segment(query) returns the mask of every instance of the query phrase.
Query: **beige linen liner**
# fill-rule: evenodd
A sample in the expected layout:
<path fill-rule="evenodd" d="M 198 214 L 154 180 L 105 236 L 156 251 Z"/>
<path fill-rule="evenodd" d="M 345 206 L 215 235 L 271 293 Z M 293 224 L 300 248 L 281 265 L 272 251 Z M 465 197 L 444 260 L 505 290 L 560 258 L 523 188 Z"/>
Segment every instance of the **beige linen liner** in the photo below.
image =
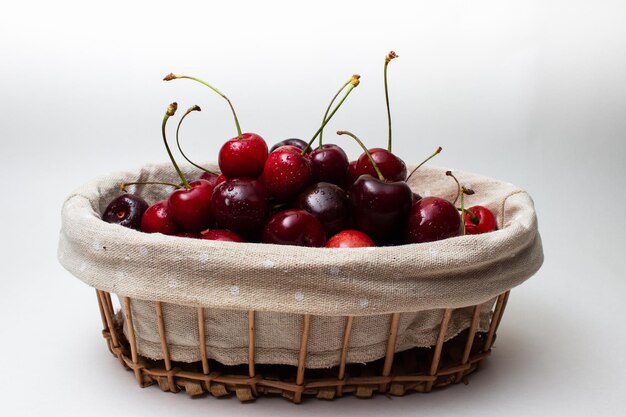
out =
<path fill-rule="evenodd" d="M 384 357 L 391 312 L 402 312 L 397 351 L 434 344 L 443 309 L 483 304 L 479 330 L 486 330 L 494 298 L 532 276 L 542 264 L 543 254 L 533 202 L 528 194 L 514 185 L 471 173 L 454 171 L 460 181 L 477 192 L 466 198 L 466 205 L 482 204 L 490 208 L 496 216 L 500 230 L 483 235 L 465 236 L 429 243 L 376 248 L 332 249 L 245 243 L 218 242 L 143 233 L 104 222 L 99 217 L 109 201 L 120 194 L 119 186 L 122 182 L 155 180 L 176 181 L 176 174 L 169 164 L 147 165 L 139 170 L 110 174 L 89 182 L 71 194 L 64 203 L 58 257 L 65 268 L 90 286 L 134 299 L 132 306 L 139 353 L 153 359 L 161 359 L 160 341 L 155 318 L 154 300 L 163 302 L 168 345 L 173 360 L 190 362 L 199 360 L 196 306 L 205 307 L 207 356 L 229 365 L 244 363 L 248 360 L 247 310 L 256 310 L 256 363 L 297 364 L 302 314 L 313 314 L 307 368 L 333 367 L 339 360 L 346 315 L 356 316 L 348 362 L 365 362 Z M 453 200 L 457 187 L 443 169 L 422 167 L 409 181 L 413 190 L 423 195 L 434 195 Z M 446 338 L 451 338 L 470 325 L 471 309 L 459 309 L 454 312 Z M 172 188 L 156 186 L 137 186 L 133 191 L 152 203 L 164 198 Z M 192 179 L 200 174 L 187 166 L 186 171 Z"/>

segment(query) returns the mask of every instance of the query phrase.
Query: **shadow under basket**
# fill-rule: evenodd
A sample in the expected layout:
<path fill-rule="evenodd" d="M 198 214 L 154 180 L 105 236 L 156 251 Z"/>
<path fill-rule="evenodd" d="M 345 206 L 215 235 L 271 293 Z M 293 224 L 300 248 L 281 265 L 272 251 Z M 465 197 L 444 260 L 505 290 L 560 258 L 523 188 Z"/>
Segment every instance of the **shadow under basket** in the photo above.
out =
<path fill-rule="evenodd" d="M 152 360 L 139 355 L 133 324 L 132 298 L 121 296 L 122 308 L 116 315 L 109 291 L 96 290 L 103 327 L 103 335 L 110 350 L 124 367 L 132 371 L 141 388 L 156 384 L 164 391 L 177 392 L 184 390 L 191 398 L 209 393 L 216 397 L 236 396 L 242 402 L 252 401 L 260 396 L 279 395 L 295 403 L 300 403 L 305 395 L 327 401 L 350 393 L 360 398 L 370 398 L 376 393 L 398 396 L 414 391 L 426 393 L 434 389 L 461 382 L 467 383 L 467 376 L 476 370 L 491 351 L 510 291 L 506 291 L 498 296 L 491 314 L 487 332 L 479 332 L 481 305 L 474 306 L 470 326 L 451 339 L 444 340 L 454 309 L 443 309 L 436 345 L 426 348 L 417 347 L 400 352 L 396 352 L 401 313 L 392 313 L 384 358 L 361 364 L 348 364 L 347 360 L 354 317 L 346 315 L 339 366 L 325 369 L 307 369 L 306 362 L 312 315 L 303 315 L 297 366 L 255 364 L 255 310 L 247 311 L 248 321 L 248 342 L 248 364 L 228 366 L 207 358 L 204 308 L 197 307 L 197 320 L 199 329 L 198 348 L 201 360 L 190 363 L 172 361 L 169 351 L 162 302 L 155 302 L 155 309 L 163 360 Z M 122 329 L 124 319 L 127 326 L 127 338 Z"/>

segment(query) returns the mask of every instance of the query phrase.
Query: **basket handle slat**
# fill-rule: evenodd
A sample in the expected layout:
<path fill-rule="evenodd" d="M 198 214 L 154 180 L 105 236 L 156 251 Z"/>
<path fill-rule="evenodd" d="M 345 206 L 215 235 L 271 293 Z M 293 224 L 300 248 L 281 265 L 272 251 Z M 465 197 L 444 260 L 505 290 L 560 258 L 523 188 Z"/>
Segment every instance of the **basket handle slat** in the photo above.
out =
<path fill-rule="evenodd" d="M 490 350 L 494 341 L 494 337 L 502 316 L 504 310 L 505 302 L 508 298 L 509 291 L 508 291 L 498 296 L 495 309 L 493 314 L 488 332 L 487 338 L 482 351 L 486 352 Z"/>
<path fill-rule="evenodd" d="M 114 348 L 119 348 L 120 345 L 115 328 L 114 328 L 112 308 L 111 305 L 107 299 L 105 292 L 101 290 L 97 290 L 98 292 L 99 300 L 105 316 L 106 324 L 111 335 L 111 340 Z"/>
<path fill-rule="evenodd" d="M 445 337 L 452 313 L 453 309 L 444 309 L 443 317 L 440 325 L 440 329 L 437 340 L 430 369 L 429 375 L 434 377 L 437 373 L 441 357 L 441 353 Z M 427 392 L 431 391 L 435 380 L 431 380 L 426 383 L 425 390 Z"/>
<path fill-rule="evenodd" d="M 461 362 L 461 365 L 465 365 L 468 363 L 475 336 L 478 326 L 480 318 L 481 305 L 474 306 L 471 324 L 469 329 L 467 338 Z M 455 380 L 458 381 L 462 378 L 464 371 L 459 371 L 456 375 Z"/>
<path fill-rule="evenodd" d="M 345 369 L 347 360 L 347 356 L 349 348 L 349 342 L 353 326 L 354 316 L 347 316 L 346 319 L 346 325 L 345 325 L 341 352 L 339 369 L 338 376 L 338 380 L 340 381 L 344 380 L 345 376 Z M 337 395 L 341 396 L 343 393 L 343 386 L 339 385 L 337 388 Z"/>
<path fill-rule="evenodd" d="M 298 386 L 302 386 L 304 382 L 305 366 L 307 354 L 307 349 L 308 341 L 310 330 L 310 323 L 311 317 L 308 313 L 303 316 L 303 324 L 301 336 L 299 353 L 298 360 L 296 383 Z M 294 403 L 298 403 L 302 401 L 301 400 L 302 391 L 298 391 L 294 392 Z"/>
<path fill-rule="evenodd" d="M 171 372 L 172 369 L 170 355 L 166 337 L 165 326 L 163 314 L 162 303 L 159 301 L 155 301 L 155 306 L 157 321 L 162 353 L 165 365 L 165 368 L 168 373 L 167 378 L 170 392 L 177 392 L 173 374 Z"/>
<path fill-rule="evenodd" d="M 139 369 L 137 349 L 137 345 L 133 320 L 132 314 L 131 301 L 129 297 L 123 297 L 124 308 L 124 312 L 127 323 L 128 332 L 128 336 L 130 344 L 131 353 L 131 357 L 133 364 L 133 370 L 137 381 L 140 386 L 143 386 L 142 381 L 142 377 L 141 370 Z"/>
<path fill-rule="evenodd" d="M 204 311 L 204 307 L 198 307 L 197 310 L 198 334 L 199 335 L 198 340 L 202 366 L 202 370 L 204 375 L 209 375 L 210 371 L 207 355 L 206 344 L 206 332 Z M 205 388 L 210 389 L 208 386 Z"/>

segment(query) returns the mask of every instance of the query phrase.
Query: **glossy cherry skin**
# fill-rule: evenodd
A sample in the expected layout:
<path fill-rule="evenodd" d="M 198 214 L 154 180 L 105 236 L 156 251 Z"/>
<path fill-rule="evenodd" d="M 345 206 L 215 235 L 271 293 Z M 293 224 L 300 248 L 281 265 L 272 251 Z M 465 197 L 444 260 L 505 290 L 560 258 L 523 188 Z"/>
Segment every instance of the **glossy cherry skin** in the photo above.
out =
<path fill-rule="evenodd" d="M 468 211 L 476 215 L 478 219 L 478 224 L 474 224 L 471 220 L 470 216 L 466 214 L 465 217 L 465 232 L 467 235 L 474 234 L 480 234 L 495 231 L 497 227 L 495 218 L 492 212 L 486 207 L 477 205 L 467 208 Z"/>
<path fill-rule="evenodd" d="M 289 138 L 291 139 L 286 139 L 277 143 L 270 149 L 270 153 L 282 146 L 289 145 L 294 146 L 302 150 L 303 149 L 307 146 L 307 142 L 303 140 L 295 138 Z M 312 149 L 310 146 L 307 150 L 307 153 L 310 153 Z"/>
<path fill-rule="evenodd" d="M 412 197 L 412 203 L 414 204 L 418 202 L 418 201 L 422 199 L 422 196 L 417 193 L 413 192 Z"/>
<path fill-rule="evenodd" d="M 407 177 L 407 170 L 406 165 L 403 160 L 398 157 L 387 150 L 382 148 L 374 148 L 369 150 L 370 154 L 382 173 L 383 177 L 389 181 L 404 181 Z M 376 177 L 377 175 L 367 155 L 364 153 L 357 159 L 356 174 L 359 176 L 364 174 L 368 174 Z"/>
<path fill-rule="evenodd" d="M 351 187 L 349 191 L 350 199 L 351 213 L 355 228 L 367 234 L 379 243 L 388 243 L 394 241 L 399 237 L 412 205 L 412 191 L 405 181 L 383 181 L 366 174 L 359 177 Z"/>
<path fill-rule="evenodd" d="M 123 194 L 110 202 L 103 213 L 102 218 L 105 222 L 116 224 L 136 230 L 140 230 L 142 217 L 148 206 L 147 202 L 140 197 L 132 194 Z"/>
<path fill-rule="evenodd" d="M 356 180 L 360 175 L 357 172 L 357 160 L 354 160 L 349 162 L 347 171 L 346 180 L 344 184 L 344 189 L 349 189 Z"/>
<path fill-rule="evenodd" d="M 266 160 L 268 156 L 268 149 L 265 140 L 259 135 L 252 133 L 244 133 L 241 140 L 238 136 L 230 139 L 221 147 L 218 157 L 218 163 L 221 171 L 226 178 L 234 178 L 241 177 L 256 178 L 261 175 Z"/>
<path fill-rule="evenodd" d="M 302 150 L 293 146 L 287 145 L 278 148 L 269 155 L 266 162 L 263 170 L 262 179 L 266 187 L 268 192 L 278 200 L 284 202 L 291 201 L 312 182 L 313 178 L 312 164 L 309 158 L 301 155 Z"/>
<path fill-rule="evenodd" d="M 337 145 L 331 144 L 324 144 L 321 149 L 316 147 L 309 155 L 312 164 L 313 172 L 313 180 L 316 182 L 327 182 L 341 186 L 345 183 L 349 164 L 347 156 L 343 149 Z"/>
<path fill-rule="evenodd" d="M 290 209 L 279 212 L 270 218 L 264 229 L 262 237 L 262 242 L 267 243 L 313 247 L 323 247 L 326 242 L 326 234 L 322 225 L 316 217 L 306 211 L 297 209 Z"/>
<path fill-rule="evenodd" d="M 194 232 L 199 232 L 208 228 L 211 223 L 211 214 L 210 207 L 213 188 L 207 180 L 200 179 L 189 183 L 191 189 L 179 188 L 170 194 L 168 201 L 174 220 L 179 227 L 185 231 Z"/>
<path fill-rule="evenodd" d="M 268 194 L 262 182 L 258 180 L 245 178 L 228 179 L 215 187 L 212 198 L 211 205 L 213 215 L 218 227 L 230 230 L 245 237 L 250 237 L 256 235 L 262 230 L 268 215 L 269 209 Z"/>
<path fill-rule="evenodd" d="M 141 231 L 148 233 L 160 233 L 168 235 L 174 235 L 179 232 L 179 229 L 173 218 L 172 213 L 167 200 L 161 200 L 147 208 L 142 218 L 141 225 Z"/>
<path fill-rule="evenodd" d="M 376 246 L 374 242 L 369 236 L 362 232 L 357 230 L 344 230 L 332 236 L 327 242 L 326 245 L 327 248 L 350 248 L 367 247 L 371 247 Z"/>
<path fill-rule="evenodd" d="M 218 183 L 219 177 L 220 179 L 221 174 L 216 174 L 207 172 L 203 172 L 199 179 L 202 179 L 208 181 L 211 185 L 214 188 Z"/>
<path fill-rule="evenodd" d="M 229 230 L 223 229 L 213 229 L 208 231 L 202 235 L 202 239 L 211 240 L 221 241 L 238 242 L 244 242 L 243 238 L 237 234 Z"/>
<path fill-rule="evenodd" d="M 449 238 L 461 235 L 461 222 L 459 213 L 455 207 L 448 201 L 438 197 L 424 197 L 412 206 L 406 229 L 405 243 L 419 243 L 435 241 Z"/>
<path fill-rule="evenodd" d="M 337 185 L 325 182 L 320 182 L 310 186 L 299 195 L 294 205 L 298 208 L 306 211 L 314 215 L 322 224 L 328 236 L 332 236 L 346 227 L 350 210 L 349 202 L 347 194 L 344 190 Z"/>

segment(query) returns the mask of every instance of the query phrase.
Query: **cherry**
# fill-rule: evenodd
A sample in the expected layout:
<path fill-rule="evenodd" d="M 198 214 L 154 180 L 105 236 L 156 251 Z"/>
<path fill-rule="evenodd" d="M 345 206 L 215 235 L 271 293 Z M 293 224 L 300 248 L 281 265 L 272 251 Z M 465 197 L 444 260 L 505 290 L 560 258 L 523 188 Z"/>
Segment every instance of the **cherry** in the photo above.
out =
<path fill-rule="evenodd" d="M 410 213 L 406 231 L 405 240 L 406 243 L 419 243 L 435 241 L 457 236 L 461 235 L 461 223 L 459 214 L 453 204 L 439 197 L 424 197 L 412 206 Z"/>
<path fill-rule="evenodd" d="M 211 205 L 212 213 L 218 226 L 232 231 L 247 237 L 251 237 L 260 232 L 263 227 L 269 211 L 268 195 L 266 189 L 260 181 L 252 179 L 242 178 L 226 180 L 215 187 L 211 201 Z"/>
<path fill-rule="evenodd" d="M 142 217 L 148 206 L 147 202 L 140 197 L 132 194 L 123 194 L 111 201 L 106 208 L 102 216 L 103 220 L 109 223 L 118 224 L 122 226 L 137 230 L 140 230 Z"/>
<path fill-rule="evenodd" d="M 203 172 L 199 179 L 202 179 L 208 181 L 214 188 L 218 183 L 219 178 L 220 180 L 220 176 L 224 181 L 225 179 L 222 174 L 218 174 L 209 172 Z"/>
<path fill-rule="evenodd" d="M 222 172 L 227 178 L 244 177 L 256 178 L 261 174 L 268 155 L 268 150 L 267 145 L 261 136 L 254 133 L 247 133 L 243 134 L 235 111 L 231 101 L 220 91 L 206 82 L 195 77 L 178 75 L 170 73 L 163 79 L 166 81 L 177 79 L 189 79 L 200 83 L 208 87 L 227 101 L 233 115 L 237 131 L 237 137 L 230 139 L 224 144 L 220 150 L 218 158 L 218 163 Z"/>
<path fill-rule="evenodd" d="M 357 173 L 356 168 L 357 164 L 357 160 L 354 160 L 349 162 L 347 171 L 346 180 L 344 188 L 348 189 L 356 180 L 359 176 Z"/>
<path fill-rule="evenodd" d="M 211 240 L 221 241 L 238 242 L 244 242 L 243 238 L 237 234 L 229 230 L 223 229 L 213 229 L 202 233 L 202 239 Z"/>
<path fill-rule="evenodd" d="M 322 225 L 316 217 L 306 211 L 297 209 L 289 209 L 277 213 L 269 220 L 264 229 L 262 237 L 262 242 L 267 243 L 313 247 L 323 247 L 326 242 L 326 234 Z"/>
<path fill-rule="evenodd" d="M 186 232 L 180 232 L 175 234 L 177 235 L 175 236 L 179 237 L 190 238 L 199 239 L 203 236 L 201 235 L 196 233 Z"/>
<path fill-rule="evenodd" d="M 497 227 L 495 218 L 492 212 L 484 206 L 476 205 L 465 210 L 475 216 L 472 216 L 465 212 L 465 234 L 480 234 L 495 231 Z"/>
<path fill-rule="evenodd" d="M 147 208 L 142 217 L 141 224 L 141 231 L 148 233 L 160 233 L 168 235 L 175 235 L 179 231 L 178 227 L 174 221 L 170 207 L 167 200 L 161 200 Z"/>
<path fill-rule="evenodd" d="M 349 212 L 349 201 L 346 192 L 337 185 L 325 182 L 320 182 L 309 187 L 299 195 L 295 203 L 296 207 L 304 210 L 314 215 L 322 224 L 328 236 L 332 236 L 344 228 L 347 224 Z"/>
<path fill-rule="evenodd" d="M 286 145 L 279 148 L 269 154 L 263 170 L 262 179 L 269 193 L 280 201 L 289 201 L 296 197 L 300 192 L 312 182 L 313 178 L 313 172 L 311 160 L 302 155 L 302 151 L 294 146 Z"/>
<path fill-rule="evenodd" d="M 332 237 L 327 241 L 326 246 L 328 248 L 350 248 L 367 247 L 371 247 L 376 246 L 374 242 L 369 236 L 362 232 L 357 230 L 343 230 Z"/>
<path fill-rule="evenodd" d="M 282 146 L 289 145 L 294 146 L 301 149 L 305 149 L 307 147 L 307 143 L 303 140 L 295 138 L 289 138 L 291 139 L 286 139 L 277 143 L 270 149 L 270 153 Z M 311 148 L 308 148 L 307 153 L 311 152 Z"/>
<path fill-rule="evenodd" d="M 312 164 L 314 181 L 319 182 L 326 182 L 338 185 L 342 185 L 345 183 L 349 164 L 347 156 L 343 149 L 337 145 L 331 144 L 323 144 L 321 148 L 317 148 L 311 152 L 309 156 Z"/>
<path fill-rule="evenodd" d="M 407 169 L 404 161 L 386 149 L 380 148 L 373 148 L 368 151 L 385 178 L 391 181 L 403 181 L 407 179 Z M 376 172 L 372 165 L 371 161 L 367 154 L 363 152 L 357 160 L 355 172 L 359 176 L 365 174 L 376 176 Z"/>
<path fill-rule="evenodd" d="M 346 134 L 352 137 L 364 150 L 369 157 L 379 178 L 375 178 L 368 174 L 361 175 L 349 189 L 351 212 L 355 227 L 369 235 L 377 242 L 386 243 L 394 241 L 405 222 L 412 204 L 412 191 L 405 181 L 387 181 L 361 141 L 352 133 L 344 131 L 340 131 L 336 133 L 340 135 Z"/>
<path fill-rule="evenodd" d="M 264 165 L 268 156 L 268 151 L 267 144 L 261 136 L 253 133 L 244 133 L 239 137 L 233 138 L 224 143 L 219 151 L 218 162 L 221 172 L 228 178 L 243 177 L 256 178 L 260 176 L 263 171 Z"/>
<path fill-rule="evenodd" d="M 418 202 L 418 201 L 422 199 L 422 196 L 417 193 L 413 192 L 412 195 L 412 204 L 414 204 Z"/>

